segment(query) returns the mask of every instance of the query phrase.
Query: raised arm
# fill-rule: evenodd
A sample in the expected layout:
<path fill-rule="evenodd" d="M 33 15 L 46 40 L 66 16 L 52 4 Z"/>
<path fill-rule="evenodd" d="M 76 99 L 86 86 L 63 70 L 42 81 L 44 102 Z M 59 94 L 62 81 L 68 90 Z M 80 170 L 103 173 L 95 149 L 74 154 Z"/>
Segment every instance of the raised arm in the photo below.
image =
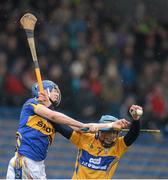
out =
<path fill-rule="evenodd" d="M 130 127 L 130 129 L 124 138 L 124 141 L 127 146 L 128 146 L 132 145 L 135 140 L 136 140 L 139 135 L 140 129 L 140 117 L 142 116 L 137 114 L 137 109 L 141 111 L 142 111 L 142 108 L 141 107 L 136 105 L 133 105 L 131 106 L 129 111 L 132 117 L 133 118 L 132 123 Z"/>

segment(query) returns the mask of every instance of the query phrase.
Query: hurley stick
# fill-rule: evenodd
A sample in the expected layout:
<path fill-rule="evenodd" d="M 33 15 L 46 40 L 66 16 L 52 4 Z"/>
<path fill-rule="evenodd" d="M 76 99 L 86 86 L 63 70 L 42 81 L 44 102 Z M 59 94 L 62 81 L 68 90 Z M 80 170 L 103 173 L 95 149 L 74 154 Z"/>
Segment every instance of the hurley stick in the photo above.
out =
<path fill-rule="evenodd" d="M 32 57 L 34 64 L 35 68 L 35 72 L 39 88 L 40 93 L 42 90 L 43 92 L 43 86 L 41 76 L 39 65 L 37 57 L 35 45 L 34 40 L 34 30 L 37 19 L 35 16 L 29 13 L 26 13 L 20 20 L 20 22 L 22 26 L 26 33 L 28 42 L 31 52 Z"/>

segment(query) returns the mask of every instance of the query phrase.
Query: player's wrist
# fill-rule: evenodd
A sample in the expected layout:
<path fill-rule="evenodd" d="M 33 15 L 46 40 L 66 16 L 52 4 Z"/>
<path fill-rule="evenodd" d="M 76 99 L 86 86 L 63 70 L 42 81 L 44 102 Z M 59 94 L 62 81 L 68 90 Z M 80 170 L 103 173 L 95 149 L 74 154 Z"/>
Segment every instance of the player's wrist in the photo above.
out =
<path fill-rule="evenodd" d="M 138 117 L 132 117 L 133 121 L 139 121 L 140 120 L 140 116 L 136 116 Z"/>
<path fill-rule="evenodd" d="M 47 107 L 48 108 L 53 104 L 49 101 L 43 101 L 45 100 L 41 101 L 39 99 L 39 103 Z"/>
<path fill-rule="evenodd" d="M 53 104 L 49 101 L 46 105 L 46 107 L 50 108 L 52 105 Z"/>
<path fill-rule="evenodd" d="M 107 124 L 108 128 L 113 128 L 113 126 L 114 122 L 109 123 Z"/>

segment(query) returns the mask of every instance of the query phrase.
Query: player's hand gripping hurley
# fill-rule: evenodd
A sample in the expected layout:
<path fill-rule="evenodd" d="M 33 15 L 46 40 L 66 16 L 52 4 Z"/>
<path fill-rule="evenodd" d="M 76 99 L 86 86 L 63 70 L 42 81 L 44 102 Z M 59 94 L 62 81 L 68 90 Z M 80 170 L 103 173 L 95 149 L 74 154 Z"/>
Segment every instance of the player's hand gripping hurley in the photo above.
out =
<path fill-rule="evenodd" d="M 37 19 L 35 16 L 29 13 L 26 13 L 20 20 L 20 22 L 22 26 L 26 33 L 28 42 L 31 52 L 31 53 L 35 67 L 35 72 L 39 88 L 39 91 L 42 92 L 43 90 L 43 85 L 42 83 L 40 70 L 38 61 L 36 51 L 34 39 L 34 30 Z"/>

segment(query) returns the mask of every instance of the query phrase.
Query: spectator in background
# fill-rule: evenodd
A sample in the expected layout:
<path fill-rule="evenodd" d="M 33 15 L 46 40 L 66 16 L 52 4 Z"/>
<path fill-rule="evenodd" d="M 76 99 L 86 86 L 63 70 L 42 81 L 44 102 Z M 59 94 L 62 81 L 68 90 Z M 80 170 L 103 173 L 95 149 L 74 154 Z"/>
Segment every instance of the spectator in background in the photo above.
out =
<path fill-rule="evenodd" d="M 5 79 L 5 83 L 4 85 L 6 90 L 7 100 L 8 98 L 8 103 L 12 105 L 14 104 L 17 105 L 21 103 L 25 100 L 26 93 L 26 89 L 23 83 L 21 74 L 23 74 L 23 72 L 25 65 L 25 59 L 22 57 L 18 57 L 20 58 L 16 59 L 16 63 L 13 64 L 11 70 L 11 72 L 7 73 Z M 22 98 L 19 98 L 19 96 L 22 96 Z"/>
<path fill-rule="evenodd" d="M 158 80 L 159 80 L 160 76 L 160 65 L 156 62 L 150 62 L 152 63 L 148 63 L 144 64 L 144 68 L 140 74 L 138 79 L 137 90 L 139 96 L 139 100 L 140 98 L 143 103 L 144 98 L 151 90 L 154 83 Z"/>
<path fill-rule="evenodd" d="M 73 58 L 73 54 L 70 49 L 66 48 L 64 48 L 61 55 L 61 65 L 63 69 L 64 74 L 67 76 L 69 76 L 69 75 L 70 71 L 69 73 L 71 62 L 72 64 Z"/>
<path fill-rule="evenodd" d="M 168 71 L 168 57 L 163 64 L 163 70 L 161 74 L 161 82 L 163 86 L 167 101 L 168 101 L 168 77 L 167 79 Z"/>
<path fill-rule="evenodd" d="M 62 67 L 58 64 L 52 64 L 50 68 L 50 70 L 48 74 L 50 79 L 55 82 L 58 82 L 59 85 L 61 85 L 62 75 L 63 77 Z"/>
<path fill-rule="evenodd" d="M 129 95 L 124 98 L 126 99 L 124 99 L 122 104 L 120 108 L 120 117 L 119 115 L 120 118 L 125 117 L 126 119 L 130 119 L 128 118 L 130 117 L 128 113 L 128 109 L 130 108 L 132 104 L 137 104 L 136 101 L 135 95 L 131 94 L 129 94 Z"/>
<path fill-rule="evenodd" d="M 145 44 L 146 46 L 144 50 L 144 59 L 150 59 L 148 60 L 153 59 L 155 59 L 155 48 L 156 46 L 155 33 L 151 30 L 147 37 L 146 38 L 146 43 Z"/>
<path fill-rule="evenodd" d="M 120 72 L 123 84 L 125 96 L 126 95 L 130 93 L 134 93 L 136 89 L 135 86 L 137 77 L 135 76 L 137 76 L 134 66 L 133 62 L 134 58 L 133 60 L 134 51 L 133 46 L 128 44 L 128 45 L 125 46 L 124 49 L 123 57 L 121 61 L 120 68 Z"/>
<path fill-rule="evenodd" d="M 47 78 L 47 76 L 49 72 L 48 73 L 49 65 L 50 60 L 48 63 L 48 58 L 47 57 L 43 55 L 44 56 L 39 56 L 39 63 L 40 69 L 43 75 L 44 80 L 46 76 Z"/>
<path fill-rule="evenodd" d="M 32 70 L 34 67 L 34 63 L 33 63 L 29 65 L 28 65 L 23 73 L 22 81 L 24 85 L 29 91 L 30 92 L 32 85 L 36 80 L 36 78 L 34 74 L 34 72 L 32 72 Z M 42 77 L 43 79 L 43 74 Z"/>
<path fill-rule="evenodd" d="M 164 132 L 164 129 L 168 122 L 168 105 L 167 101 L 163 87 L 163 85 L 159 82 L 155 84 L 152 90 L 146 97 L 145 110 L 146 108 L 146 119 L 147 117 L 146 121 L 148 128 L 154 129 L 158 129 L 158 128 L 163 130 Z"/>
<path fill-rule="evenodd" d="M 64 97 L 62 100 L 63 104 L 63 106 L 60 106 L 64 109 L 68 109 L 68 106 L 71 111 L 71 105 L 72 101 L 71 99 L 72 95 L 71 82 L 71 77 L 67 76 L 68 72 L 64 71 L 63 70 L 62 66 L 59 64 L 54 64 L 50 66 L 50 72 L 48 74 L 49 79 L 50 79 L 58 84 L 61 90 L 63 95 L 67 94 L 69 95 L 68 97 Z"/>
<path fill-rule="evenodd" d="M 81 78 L 84 73 L 84 66 L 82 66 L 81 62 L 77 61 L 74 61 L 71 65 L 70 69 L 71 77 L 72 81 L 71 79 L 71 87 L 73 92 L 75 93 L 79 91 L 80 90 L 81 82 Z"/>
<path fill-rule="evenodd" d="M 9 62 L 8 60 L 9 65 L 10 65 L 14 64 L 16 59 L 17 59 L 19 55 L 19 51 L 17 50 L 18 44 L 18 40 L 16 36 L 17 35 L 10 35 L 10 37 L 9 35 L 6 43 L 8 44 L 6 44 L 8 57 L 10 60 Z"/>
<path fill-rule="evenodd" d="M 76 113 L 77 111 L 78 113 L 83 120 L 87 120 L 87 121 L 95 119 L 99 113 L 99 108 L 98 110 L 100 103 L 99 104 L 98 100 L 91 90 L 89 82 L 85 77 L 82 77 L 81 81 L 80 82 L 80 88 L 75 95 L 73 99 L 73 105 L 75 109 Z"/>
<path fill-rule="evenodd" d="M 164 25 L 160 25 L 162 26 L 158 26 L 157 31 L 157 35 L 156 33 L 157 39 L 157 44 L 156 42 L 157 47 L 156 45 L 157 53 L 156 51 L 157 55 L 158 62 L 164 62 L 165 60 L 168 56 L 168 34 L 167 30 Z"/>
<path fill-rule="evenodd" d="M 98 59 L 99 58 L 97 58 L 94 56 L 93 56 L 88 63 L 88 68 L 89 74 L 88 78 L 89 80 L 91 89 L 95 96 L 100 97 L 102 90 L 102 85 L 101 80 L 100 76 L 101 78 L 100 72 L 101 74 L 100 69 L 100 65 Z"/>
<path fill-rule="evenodd" d="M 4 84 L 5 80 L 5 78 L 7 71 L 7 57 L 5 53 L 1 52 L 0 53 L 0 95 L 1 93 L 0 100 L 0 104 L 4 104 L 5 102 L 4 95 L 5 97 L 5 91 L 3 91 Z"/>
<path fill-rule="evenodd" d="M 123 98 L 123 87 L 121 83 L 121 80 L 117 66 L 117 62 L 114 60 L 108 63 L 106 68 L 105 75 L 103 78 L 102 83 L 102 94 L 101 94 L 104 104 L 105 107 L 104 107 L 108 112 L 108 113 L 112 114 L 116 116 L 119 116 L 119 108 L 121 104 L 121 102 Z"/>
<path fill-rule="evenodd" d="M 102 86 L 101 82 L 99 78 L 99 69 L 95 68 L 94 68 L 90 70 L 89 78 L 90 84 L 91 89 L 95 96 L 100 97 L 102 90 Z"/>
<path fill-rule="evenodd" d="M 117 47 L 117 36 L 113 26 L 109 24 L 105 24 L 105 26 L 103 30 L 104 45 L 106 50 L 107 56 L 112 57 L 110 56 L 119 57 L 120 55 L 120 48 Z"/>

